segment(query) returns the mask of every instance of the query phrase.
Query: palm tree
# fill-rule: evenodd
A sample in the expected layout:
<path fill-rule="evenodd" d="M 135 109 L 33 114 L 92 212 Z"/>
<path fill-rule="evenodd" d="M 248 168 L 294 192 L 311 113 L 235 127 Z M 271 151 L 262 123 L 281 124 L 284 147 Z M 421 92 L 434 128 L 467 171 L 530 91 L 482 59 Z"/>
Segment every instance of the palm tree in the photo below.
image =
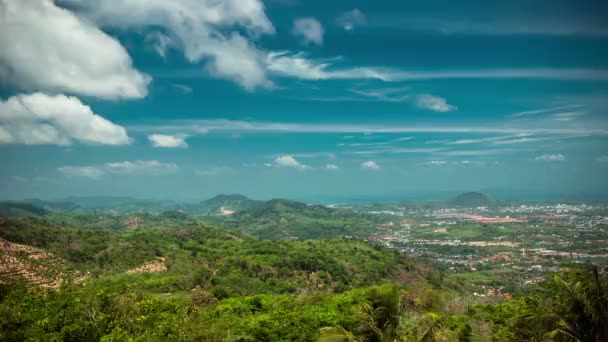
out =
<path fill-rule="evenodd" d="M 608 341 L 608 283 L 605 275 L 600 276 L 597 266 L 593 266 L 590 270 L 581 269 L 568 272 L 562 276 L 558 275 L 554 276 L 553 287 L 554 295 L 549 305 L 550 311 L 542 314 L 544 323 L 548 321 L 550 326 L 548 336 L 556 341 L 569 341 L 592 342 Z"/>
<path fill-rule="evenodd" d="M 401 293 L 398 287 L 394 286 L 383 286 L 370 289 L 367 295 L 367 300 L 359 306 L 357 313 L 358 324 L 354 328 L 352 332 L 347 330 L 342 327 L 327 327 L 321 329 L 319 341 L 330 342 L 355 341 L 384 342 L 393 342 L 399 340 L 398 329 L 400 322 L 402 310 Z"/>

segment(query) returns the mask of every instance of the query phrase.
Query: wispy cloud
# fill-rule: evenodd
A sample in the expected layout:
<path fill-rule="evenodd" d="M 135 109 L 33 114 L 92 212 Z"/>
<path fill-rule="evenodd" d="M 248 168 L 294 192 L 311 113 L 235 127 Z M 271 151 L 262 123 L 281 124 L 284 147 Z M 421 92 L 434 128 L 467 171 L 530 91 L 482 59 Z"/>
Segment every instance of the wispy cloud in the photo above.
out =
<path fill-rule="evenodd" d="M 592 81 L 608 81 L 608 69 L 578 68 L 522 68 L 478 69 L 424 70 L 412 70 L 371 66 L 363 66 L 347 67 L 337 64 L 343 58 L 339 57 L 320 59 L 314 59 L 303 53 L 294 53 L 290 51 L 275 51 L 266 53 L 263 61 L 265 70 L 260 74 L 265 77 L 267 73 L 275 76 L 305 80 L 345 80 L 362 79 L 379 80 L 387 82 L 412 81 L 446 79 L 497 79 L 516 80 L 521 79 L 544 80 L 569 80 Z M 204 78 L 207 74 L 195 69 L 175 70 L 152 73 L 155 78 Z M 242 85 L 247 89 L 251 90 L 260 87 L 269 89 L 273 88 L 273 82 L 264 78 L 252 80 L 252 84 L 246 83 Z"/>
<path fill-rule="evenodd" d="M 576 120 L 576 118 L 582 116 L 586 114 L 585 112 L 578 111 L 574 111 L 572 112 L 563 112 L 557 113 L 550 115 L 557 121 L 563 121 L 563 122 Z"/>
<path fill-rule="evenodd" d="M 189 94 L 193 92 L 193 88 L 187 85 L 183 84 L 173 84 L 172 87 L 179 90 L 180 91 L 185 94 Z"/>
<path fill-rule="evenodd" d="M 447 149 L 443 148 L 401 148 L 387 147 L 387 148 L 364 150 L 360 150 L 346 151 L 345 153 L 349 154 L 360 155 L 367 155 L 390 154 L 420 154 L 433 153 L 443 151 Z"/>
<path fill-rule="evenodd" d="M 336 164 L 326 164 L 325 168 L 328 170 L 332 171 L 336 171 L 340 169 Z"/>
<path fill-rule="evenodd" d="M 543 155 L 536 157 L 535 160 L 540 161 L 565 161 L 566 159 L 566 157 L 562 154 L 543 154 Z"/>
<path fill-rule="evenodd" d="M 94 180 L 98 180 L 109 174 L 149 175 L 164 175 L 177 172 L 179 168 L 175 163 L 165 163 L 155 160 L 136 160 L 134 161 L 111 162 L 99 165 L 64 166 L 57 168 L 57 171 L 66 176 L 71 177 L 80 177 L 89 178 Z"/>
<path fill-rule="evenodd" d="M 512 149 L 508 149 L 485 149 L 463 150 L 458 150 L 438 151 L 436 154 L 446 156 L 482 156 L 497 155 L 515 152 L 519 150 Z"/>
<path fill-rule="evenodd" d="M 348 79 L 377 79 L 387 81 L 391 80 L 386 73 L 374 68 L 361 67 L 351 68 L 336 68 L 332 63 L 337 58 L 321 60 L 312 60 L 302 53 L 293 54 L 288 51 L 272 52 L 267 55 L 266 59 L 266 63 L 268 70 L 276 75 L 295 78 L 309 80 Z"/>
<path fill-rule="evenodd" d="M 536 79 L 559 80 L 608 80 L 608 70 L 604 69 L 585 69 L 581 68 L 577 69 L 539 68 L 521 68 L 517 69 L 493 69 L 430 71 L 411 71 L 395 70 L 387 71 L 384 78 L 392 81 L 446 79 Z"/>
<path fill-rule="evenodd" d="M 338 16 L 336 19 L 337 24 L 341 26 L 344 30 L 349 31 L 353 30 L 359 26 L 365 25 L 366 21 L 365 15 L 360 10 L 355 8 L 355 9 L 345 12 Z"/>
<path fill-rule="evenodd" d="M 104 171 L 96 167 L 92 166 L 65 166 L 57 168 L 60 173 L 68 177 L 78 177 L 89 178 L 95 180 L 99 180 L 105 175 Z"/>
<path fill-rule="evenodd" d="M 424 165 L 436 166 L 457 165 L 469 165 L 478 166 L 485 165 L 485 163 L 481 161 L 462 160 L 456 161 L 436 160 L 432 160 L 424 163 Z"/>
<path fill-rule="evenodd" d="M 321 45 L 323 44 L 323 40 L 324 30 L 322 25 L 317 19 L 313 18 L 300 18 L 295 20 L 293 26 L 292 33 L 298 38 L 306 45 L 312 44 Z"/>
<path fill-rule="evenodd" d="M 597 157 L 595 161 L 598 163 L 608 163 L 608 155 L 604 155 Z"/>
<path fill-rule="evenodd" d="M 273 154 L 272 157 L 275 158 L 285 156 L 290 156 L 294 158 L 304 158 L 302 159 L 311 158 L 322 158 L 335 159 L 336 157 L 335 153 L 331 152 L 307 152 L 303 153 L 287 153 Z"/>
<path fill-rule="evenodd" d="M 514 134 L 516 135 L 511 135 L 492 137 L 469 139 L 447 140 L 435 140 L 428 143 L 440 143 L 450 145 L 478 144 L 480 143 L 493 142 L 508 139 L 515 138 L 519 138 L 529 136 L 532 134 Z"/>
<path fill-rule="evenodd" d="M 524 117 L 537 115 L 551 113 L 559 111 L 568 110 L 583 107 L 583 105 L 577 104 L 572 104 L 574 105 L 569 105 L 557 107 L 554 107 L 538 109 L 513 113 L 509 116 L 514 117 Z"/>
<path fill-rule="evenodd" d="M 364 97 L 370 100 L 373 100 L 381 102 L 403 102 L 408 101 L 411 97 L 409 93 L 411 87 L 407 86 L 405 87 L 386 88 L 368 89 L 349 89 L 349 91 L 356 94 Z"/>
<path fill-rule="evenodd" d="M 107 163 L 103 166 L 108 173 L 123 174 L 152 175 L 156 175 L 169 174 L 177 172 L 179 168 L 175 163 L 166 163 L 155 160 L 136 160 L 134 161 L 128 161 Z"/>
<path fill-rule="evenodd" d="M 225 166 L 220 166 L 218 167 L 212 167 L 204 169 L 201 169 L 195 170 L 194 174 L 197 176 L 205 177 L 212 176 L 219 176 L 229 174 L 233 172 L 233 168 Z"/>
<path fill-rule="evenodd" d="M 218 120 L 202 120 L 174 121 L 170 124 L 150 125 L 133 125 L 128 128 L 133 131 L 148 132 L 152 131 L 161 132 L 190 132 L 194 133 L 212 131 L 283 133 L 287 132 L 296 133 L 341 133 L 345 134 L 362 133 L 470 133 L 489 134 L 493 133 L 500 134 L 589 134 L 604 135 L 608 134 L 608 129 L 601 126 L 586 127 L 578 126 L 574 127 L 554 126 L 518 126 L 507 123 L 488 126 L 452 125 L 396 124 L 373 125 L 367 124 L 331 123 L 325 124 L 303 123 L 269 122 L 228 120 L 220 119 Z"/>
<path fill-rule="evenodd" d="M 417 8 L 417 15 L 405 16 L 395 19 L 372 23 L 376 25 L 395 27 L 416 31 L 433 32 L 446 35 L 472 34 L 479 35 L 532 35 L 555 36 L 608 36 L 608 25 L 604 20 L 602 8 L 595 5 L 595 1 L 582 1 L 570 6 L 554 6 L 550 3 L 546 3 L 552 7 L 547 7 L 541 4 L 533 9 L 515 10 L 504 6 L 500 11 L 500 15 L 496 15 L 496 7 L 489 8 L 482 4 L 476 10 L 477 16 L 465 16 L 459 15 L 459 11 L 445 11 L 451 15 L 443 15 L 435 11 L 431 12 L 421 11 Z"/>

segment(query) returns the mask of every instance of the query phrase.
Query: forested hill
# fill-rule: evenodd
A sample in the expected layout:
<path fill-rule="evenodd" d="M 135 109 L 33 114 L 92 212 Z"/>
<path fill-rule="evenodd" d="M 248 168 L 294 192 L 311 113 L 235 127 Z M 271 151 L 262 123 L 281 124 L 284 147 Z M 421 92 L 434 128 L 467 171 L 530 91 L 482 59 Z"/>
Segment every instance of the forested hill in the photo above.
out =
<path fill-rule="evenodd" d="M 438 273 L 406 256 L 397 252 L 359 240 L 341 239 L 310 241 L 274 241 L 262 240 L 239 233 L 216 229 L 198 224 L 188 224 L 178 228 L 146 228 L 134 231 L 85 230 L 59 227 L 42 219 L 32 218 L 0 219 L 0 238 L 10 242 L 40 248 L 65 261 L 72 269 L 91 273 L 99 276 L 110 272 L 122 272 L 162 257 L 167 264 L 178 267 L 180 277 L 190 279 L 194 272 L 203 272 L 207 276 L 220 276 L 206 285 L 211 292 L 223 292 L 236 295 L 271 292 L 296 292 L 306 287 L 306 280 L 310 272 L 316 272 L 320 283 L 324 283 L 327 288 L 342 290 L 394 280 L 404 270 L 412 274 L 412 279 L 438 278 Z M 232 282 L 225 278 L 236 274 L 240 275 L 238 281 Z M 200 283 L 192 283 L 185 287 L 204 286 Z M 215 287 L 209 285 L 225 283 L 221 286 Z M 269 287 L 267 281 L 275 285 Z"/>
<path fill-rule="evenodd" d="M 35 216 L 42 215 L 49 213 L 49 211 L 43 208 L 29 203 L 12 201 L 2 201 L 0 204 L 0 217 L 28 216 L 29 215 Z"/>
<path fill-rule="evenodd" d="M 201 213 L 216 214 L 220 213 L 221 209 L 228 210 L 236 212 L 251 208 L 261 203 L 261 201 L 253 200 L 243 195 L 237 194 L 220 194 L 201 202 L 198 209 Z"/>
<path fill-rule="evenodd" d="M 382 222 L 382 217 L 357 213 L 350 210 L 329 208 L 319 205 L 310 205 L 305 203 L 281 199 L 276 199 L 261 203 L 252 208 L 238 212 L 223 219 L 222 223 L 224 227 L 235 229 L 258 237 L 270 239 L 299 238 L 303 239 L 337 237 L 344 236 L 362 236 L 372 231 L 377 223 Z"/>
<path fill-rule="evenodd" d="M 0 218 L 0 341 L 115 341 L 130 340 L 153 341 L 513 341 L 607 341 L 608 280 L 605 274 L 580 268 L 562 269 L 563 273 L 538 285 L 538 291 L 512 300 L 473 297 L 460 290 L 462 284 L 450 282 L 441 272 L 400 253 L 359 240 L 341 239 L 294 241 L 288 240 L 263 240 L 236 232 L 216 229 L 196 223 L 115 230 L 66 228 L 35 217 Z M 274 201 L 281 214 L 285 212 L 282 201 Z"/>

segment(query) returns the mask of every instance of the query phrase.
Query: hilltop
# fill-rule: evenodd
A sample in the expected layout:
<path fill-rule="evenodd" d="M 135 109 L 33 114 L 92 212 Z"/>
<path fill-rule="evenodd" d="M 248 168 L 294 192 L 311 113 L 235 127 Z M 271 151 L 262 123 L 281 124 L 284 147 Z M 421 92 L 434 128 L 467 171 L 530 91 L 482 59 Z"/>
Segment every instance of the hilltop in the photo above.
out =
<path fill-rule="evenodd" d="M 253 200 L 243 195 L 237 194 L 220 194 L 201 202 L 199 210 L 204 213 L 213 214 L 218 214 L 222 209 L 236 212 L 251 208 L 255 206 L 261 201 Z"/>
<path fill-rule="evenodd" d="M 466 192 L 460 194 L 453 199 L 452 198 L 451 204 L 458 206 L 474 207 L 481 206 L 488 206 L 493 204 L 494 202 L 489 196 L 483 193 L 477 192 Z"/>
<path fill-rule="evenodd" d="M 44 215 L 50 213 L 50 211 L 46 209 L 36 205 L 24 202 L 10 201 L 2 201 L 0 204 L 0 217 L 28 216 L 33 216 Z"/>

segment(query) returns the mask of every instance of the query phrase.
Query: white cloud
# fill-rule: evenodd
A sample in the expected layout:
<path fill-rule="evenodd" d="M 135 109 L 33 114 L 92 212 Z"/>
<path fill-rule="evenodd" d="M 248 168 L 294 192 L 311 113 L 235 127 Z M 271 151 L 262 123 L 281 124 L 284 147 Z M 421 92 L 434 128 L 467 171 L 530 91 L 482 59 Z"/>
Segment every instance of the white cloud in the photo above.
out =
<path fill-rule="evenodd" d="M 81 177 L 88 178 L 96 180 L 101 179 L 105 175 L 104 171 L 96 167 L 92 166 L 64 166 L 57 169 L 61 174 L 70 177 Z"/>
<path fill-rule="evenodd" d="M 41 93 L 32 93 L 34 94 L 13 96 L 4 101 L 0 101 L 0 143 L 25 144 L 31 145 L 38 144 L 46 144 L 67 145 L 75 141 L 91 144 L 122 145 L 131 143 L 125 128 L 113 123 L 94 113 L 89 106 L 82 104 L 78 98 L 61 95 L 51 96 Z"/>
<path fill-rule="evenodd" d="M 331 152 L 309 152 L 305 153 L 286 153 L 276 154 L 272 156 L 274 157 L 289 156 L 296 158 L 322 158 L 335 159 L 336 157 L 335 153 Z"/>
<path fill-rule="evenodd" d="M 291 168 L 299 170 L 305 170 L 310 169 L 310 166 L 303 164 L 296 160 L 293 156 L 289 155 L 285 155 L 287 156 L 283 156 L 277 157 L 274 161 L 274 165 L 278 167 L 289 168 Z"/>
<path fill-rule="evenodd" d="M 537 79 L 560 80 L 608 80 L 608 70 L 604 69 L 590 69 L 538 68 L 534 69 L 526 68 L 518 69 L 488 69 L 466 70 L 449 70 L 427 71 L 414 71 L 383 69 L 373 69 L 384 74 L 386 79 L 397 81 L 416 80 L 451 79 Z"/>
<path fill-rule="evenodd" d="M 554 112 L 564 110 L 572 109 L 582 107 L 582 105 L 576 104 L 572 105 L 571 105 L 556 107 L 552 107 L 532 110 L 524 111 L 513 113 L 512 112 L 511 117 L 524 117 L 542 114 L 545 114 Z"/>
<path fill-rule="evenodd" d="M 107 163 L 103 165 L 103 166 L 108 173 L 121 174 L 155 175 L 169 174 L 177 172 L 179 168 L 175 163 L 165 163 L 155 160 L 136 160 L 134 161 L 127 161 Z"/>
<path fill-rule="evenodd" d="M 150 175 L 160 175 L 171 174 L 176 172 L 180 169 L 175 163 L 163 163 L 156 160 L 150 160 L 146 161 L 142 160 L 136 160 L 134 161 L 110 162 L 102 165 L 74 166 L 64 166 L 57 168 L 58 171 L 66 176 L 73 177 L 83 177 L 98 180 L 108 174 Z"/>
<path fill-rule="evenodd" d="M 572 127 L 554 126 L 506 125 L 454 125 L 420 124 L 382 125 L 347 123 L 337 124 L 333 123 L 319 124 L 315 123 L 248 121 L 220 119 L 210 120 L 189 120 L 178 124 L 162 125 L 141 125 L 129 126 L 130 130 L 146 132 L 189 132 L 198 133 L 212 131 L 250 132 L 305 133 L 340 133 L 344 134 L 365 133 L 481 133 L 488 134 L 492 133 L 503 134 L 574 134 L 604 135 L 608 134 L 607 128 L 597 126 L 582 126 Z"/>
<path fill-rule="evenodd" d="M 577 111 L 573 111 L 569 112 L 565 112 L 555 113 L 551 115 L 556 121 L 560 121 L 564 122 L 571 121 L 577 118 L 586 114 L 585 112 Z"/>
<path fill-rule="evenodd" d="M 450 161 L 450 162 L 442 160 L 433 160 L 423 163 L 426 165 L 436 166 L 455 165 L 471 165 L 480 166 L 485 165 L 485 162 L 479 161 L 462 160 L 460 161 Z"/>
<path fill-rule="evenodd" d="M 411 88 L 412 87 L 406 86 L 405 87 L 387 88 L 382 88 L 369 90 L 351 89 L 349 90 L 354 93 L 377 101 L 384 102 L 404 102 L 409 100 L 410 96 L 408 93 Z"/>
<path fill-rule="evenodd" d="M 513 135 L 509 135 L 503 136 L 491 137 L 472 139 L 462 139 L 451 141 L 434 141 L 434 143 L 442 143 L 450 145 L 474 144 L 489 142 L 494 142 L 506 140 L 514 138 L 521 138 L 526 137 L 531 135 L 529 134 L 517 134 Z"/>
<path fill-rule="evenodd" d="M 543 155 L 536 157 L 535 160 L 544 161 L 565 161 L 566 159 L 566 157 L 564 155 L 560 154 L 543 154 Z"/>
<path fill-rule="evenodd" d="M 323 27 L 319 21 L 313 18 L 301 18 L 294 21 L 292 32 L 295 36 L 301 39 L 303 43 L 307 45 L 310 44 L 322 45 L 324 32 Z"/>
<path fill-rule="evenodd" d="M 259 87 L 271 87 L 272 83 L 268 79 L 263 61 L 265 53 L 257 48 L 251 41 L 263 34 L 274 34 L 274 27 L 265 14 L 263 1 L 259 0 L 202 0 L 198 1 L 188 0 L 115 0 L 97 1 L 65 0 L 103 26 L 138 30 L 142 28 L 159 29 L 163 31 L 163 35 L 157 35 L 155 47 L 164 55 L 165 49 L 173 47 L 182 50 L 187 60 L 192 63 L 203 62 L 207 71 L 213 76 L 234 81 L 249 91 Z"/>
<path fill-rule="evenodd" d="M 439 97 L 428 94 L 421 94 L 416 96 L 416 105 L 421 108 L 433 111 L 440 112 L 446 112 L 451 111 L 457 109 L 455 106 L 448 104 L 444 98 Z"/>
<path fill-rule="evenodd" d="M 212 176 L 218 176 L 228 174 L 232 172 L 234 170 L 231 168 L 226 166 L 223 166 L 219 167 L 215 167 L 204 169 L 200 169 L 195 171 L 195 175 L 203 177 Z"/>
<path fill-rule="evenodd" d="M 273 52 L 267 54 L 266 59 L 266 64 L 269 71 L 280 76 L 291 77 L 300 79 L 311 80 L 346 79 L 377 79 L 387 81 L 391 80 L 389 74 L 382 70 L 371 68 L 350 68 L 340 69 L 334 68 L 331 62 L 336 59 L 324 60 L 315 60 L 309 59 L 302 53 L 293 54 L 287 51 Z"/>
<path fill-rule="evenodd" d="M 335 171 L 339 170 L 339 167 L 335 164 L 328 164 L 324 167 L 328 170 Z"/>
<path fill-rule="evenodd" d="M 364 14 L 360 10 L 355 8 L 355 9 L 349 11 L 344 13 L 337 17 L 336 22 L 344 29 L 348 31 L 354 30 L 357 26 L 361 26 L 366 23 L 366 19 Z"/>
<path fill-rule="evenodd" d="M 186 148 L 189 146 L 185 140 L 186 136 L 179 136 L 160 134 L 152 134 L 147 136 L 153 147 L 170 148 Z"/>
<path fill-rule="evenodd" d="M 363 169 L 374 170 L 379 170 L 380 168 L 380 167 L 376 162 L 372 161 L 366 161 L 361 164 L 361 168 Z"/>
<path fill-rule="evenodd" d="M 597 163 L 608 163 L 608 155 L 604 155 L 597 157 L 596 160 Z"/>
<path fill-rule="evenodd" d="M 424 164 L 431 165 L 446 165 L 447 163 L 446 161 L 438 160 L 431 160 L 433 161 L 429 161 Z"/>
<path fill-rule="evenodd" d="M 146 96 L 150 78 L 134 69 L 128 53 L 120 43 L 87 21 L 81 19 L 68 10 L 58 7 L 50 0 L 32 0 L 22 1 L 0 0 L 0 77 L 0 81 L 28 90 L 51 92 L 65 92 L 105 98 L 140 98 Z"/>
<path fill-rule="evenodd" d="M 466 150 L 459 150 L 441 151 L 435 152 L 438 154 L 444 156 L 481 156 L 496 155 L 514 152 L 518 150 L 512 149 L 502 148 L 504 149 L 488 149 Z"/>

